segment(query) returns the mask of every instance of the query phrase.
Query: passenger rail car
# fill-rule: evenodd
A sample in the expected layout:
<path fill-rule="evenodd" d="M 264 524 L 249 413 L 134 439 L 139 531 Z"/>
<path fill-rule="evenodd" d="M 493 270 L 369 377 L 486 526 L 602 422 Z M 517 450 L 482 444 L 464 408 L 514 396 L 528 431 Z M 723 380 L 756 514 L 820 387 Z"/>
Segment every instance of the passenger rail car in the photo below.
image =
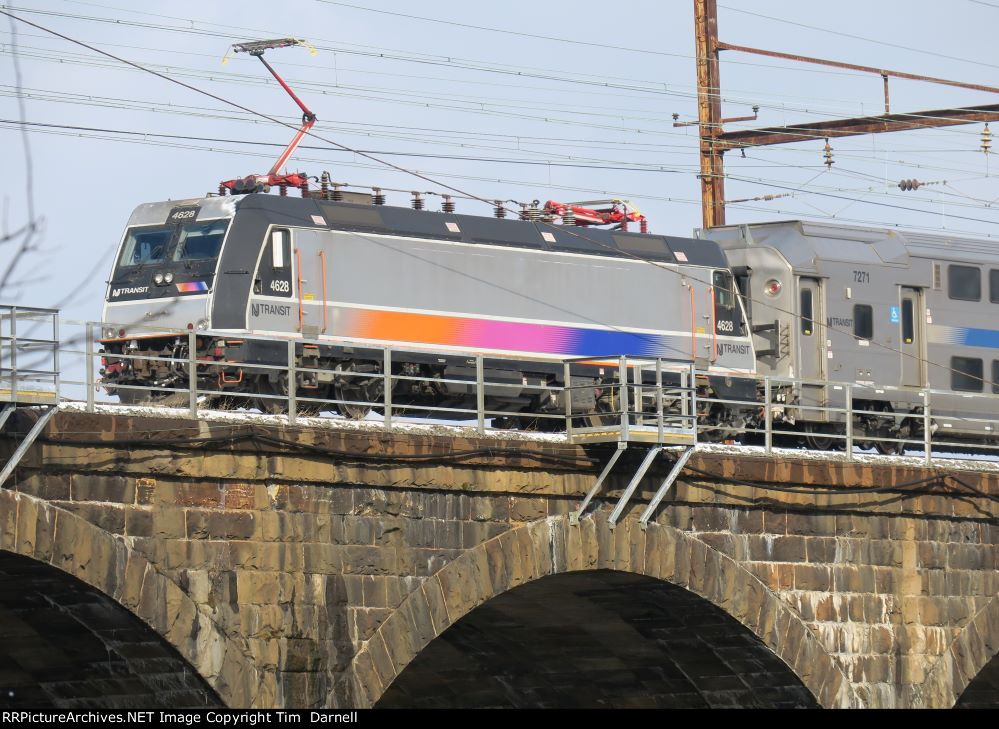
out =
<path fill-rule="evenodd" d="M 854 418 L 855 432 L 885 437 L 921 439 L 923 426 L 921 390 L 933 389 L 933 421 L 948 441 L 991 441 L 995 435 L 989 420 L 999 417 L 999 262 L 999 249 L 995 242 L 800 221 L 787 221 L 722 227 L 696 233 L 720 244 L 747 304 L 760 374 L 817 382 L 786 387 L 786 402 L 802 406 L 787 410 L 787 418 L 814 448 L 827 449 L 844 441 L 828 437 L 845 433 L 844 415 L 831 410 L 845 405 L 845 383 L 864 385 L 853 407 L 872 413 Z"/>
<path fill-rule="evenodd" d="M 295 342 L 297 387 L 306 397 L 377 402 L 384 379 L 358 376 L 381 372 L 383 346 L 404 347 L 409 354 L 393 356 L 393 373 L 415 378 L 395 381 L 392 399 L 397 404 L 467 407 L 474 398 L 474 355 L 486 357 L 486 381 L 508 384 L 486 392 L 489 411 L 564 413 L 562 399 L 538 387 L 562 385 L 565 358 L 660 357 L 696 363 L 707 375 L 698 381 L 702 396 L 753 401 L 755 361 L 749 326 L 720 246 L 708 241 L 318 199 L 249 194 L 142 205 L 134 211 L 121 241 L 107 291 L 103 321 L 120 323 L 104 332 L 104 384 L 124 401 L 144 395 L 121 385 L 185 389 L 188 375 L 184 365 L 152 360 L 152 356 L 186 357 L 189 337 L 175 334 L 186 327 L 198 333 L 196 358 L 222 364 L 199 369 L 200 386 L 239 394 L 285 394 L 288 377 L 263 367 L 287 362 L 287 347 L 254 339 L 254 335 L 280 336 Z M 600 387 L 603 370 L 596 364 L 574 365 L 573 385 L 594 383 L 582 407 L 612 409 Z M 713 423 L 737 425 L 756 412 L 717 406 L 705 415 Z M 367 407 L 340 405 L 343 415 L 363 417 Z M 262 399 L 261 407 L 274 408 L 279 401 Z M 525 362 L 548 357 L 552 365 Z"/>

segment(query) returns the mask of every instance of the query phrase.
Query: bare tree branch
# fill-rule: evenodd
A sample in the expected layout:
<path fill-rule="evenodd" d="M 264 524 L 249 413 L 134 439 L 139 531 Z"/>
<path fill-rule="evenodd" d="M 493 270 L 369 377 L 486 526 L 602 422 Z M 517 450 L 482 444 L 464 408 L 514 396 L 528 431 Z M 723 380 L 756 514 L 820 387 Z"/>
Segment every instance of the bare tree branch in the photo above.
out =
<path fill-rule="evenodd" d="M 4 293 L 16 268 L 35 247 L 35 240 L 40 231 L 41 223 L 35 211 L 33 161 L 28 130 L 25 123 L 26 115 L 21 68 L 19 56 L 16 20 L 12 17 L 8 17 L 11 36 L 10 42 L 15 79 L 16 95 L 18 102 L 20 126 L 25 164 L 24 178 L 25 182 L 27 222 L 13 233 L 6 234 L 0 243 L 21 239 L 17 249 L 0 277 L 0 295 Z"/>

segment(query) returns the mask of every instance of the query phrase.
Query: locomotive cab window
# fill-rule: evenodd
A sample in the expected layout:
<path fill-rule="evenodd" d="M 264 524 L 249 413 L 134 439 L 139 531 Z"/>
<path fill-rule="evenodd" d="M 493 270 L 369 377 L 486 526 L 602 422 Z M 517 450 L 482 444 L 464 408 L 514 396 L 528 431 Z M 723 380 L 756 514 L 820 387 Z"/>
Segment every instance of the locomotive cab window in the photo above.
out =
<path fill-rule="evenodd" d="M 225 219 L 200 223 L 192 223 L 181 226 L 180 237 L 174 253 L 173 260 L 180 261 L 204 260 L 217 258 L 229 223 Z"/>
<path fill-rule="evenodd" d="M 119 261 L 119 266 L 124 267 L 152 263 L 158 263 L 163 261 L 174 231 L 173 226 L 149 227 L 133 228 L 128 231 Z"/>
<path fill-rule="evenodd" d="M 801 289 L 801 296 L 800 316 L 801 328 L 801 333 L 807 336 L 811 336 L 814 330 L 813 311 L 813 293 L 811 289 Z"/>
<path fill-rule="evenodd" d="M 948 295 L 951 300 L 976 301 L 981 301 L 981 273 L 978 267 L 955 265 L 948 265 Z"/>
<path fill-rule="evenodd" d="M 254 293 L 267 296 L 291 297 L 293 288 L 292 284 L 291 247 L 290 232 L 286 229 L 277 229 L 271 231 L 266 241 L 259 261 L 254 283 Z"/>
<path fill-rule="evenodd" d="M 952 357 L 950 362 L 951 374 L 951 389 L 956 391 L 971 392 L 981 392 L 983 388 L 983 360 L 979 358 L 959 357 Z"/>
<path fill-rule="evenodd" d="M 714 299 L 716 308 L 729 309 L 734 308 L 735 304 L 734 294 L 732 288 L 732 275 L 727 271 L 714 271 L 712 279 L 712 284 L 714 291 Z"/>
<path fill-rule="evenodd" d="M 858 304 L 854 306 L 854 336 L 859 339 L 866 340 L 873 340 L 873 307 L 870 305 Z"/>

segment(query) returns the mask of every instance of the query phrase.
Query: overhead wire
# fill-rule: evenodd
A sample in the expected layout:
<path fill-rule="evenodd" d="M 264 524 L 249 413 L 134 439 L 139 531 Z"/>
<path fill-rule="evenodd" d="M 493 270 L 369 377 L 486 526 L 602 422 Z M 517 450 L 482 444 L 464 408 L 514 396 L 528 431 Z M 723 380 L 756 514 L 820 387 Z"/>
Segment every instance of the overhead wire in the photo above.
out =
<path fill-rule="evenodd" d="M 356 150 L 368 153 L 382 155 L 467 161 L 487 163 L 615 171 L 667 172 L 677 174 L 689 173 L 691 169 L 671 168 L 661 165 L 631 163 L 609 164 L 577 162 L 561 162 L 549 160 L 521 160 L 393 150 Z M 111 134 L 132 136 L 142 140 L 159 139 L 223 143 L 239 145 L 284 148 L 282 143 L 235 139 L 228 137 L 209 137 L 141 131 L 26 121 L 25 125 L 42 129 L 65 130 L 94 133 L 94 138 L 113 139 L 102 135 Z M 793 183 L 776 180 L 743 176 L 727 172 L 726 179 L 789 190 L 796 195 L 816 195 L 844 199 L 831 193 L 851 193 L 855 194 L 880 192 L 878 187 L 856 188 L 830 186 L 813 189 L 803 189 L 803 184 L 793 187 Z M 954 207 L 995 210 L 991 206 L 978 202 L 951 202 Z M 299 149 L 337 152 L 346 150 L 331 150 L 313 145 L 300 145 Z M 983 219 L 957 215 L 950 215 L 954 218 L 978 222 L 992 222 Z M 840 168 L 839 174 L 853 174 L 867 178 L 876 177 Z M 890 206 L 914 212 L 933 212 L 905 206 Z M 0 119 L 0 125 L 16 125 L 16 120 Z M 892 195 L 885 191 L 885 196 L 903 199 L 903 194 Z M 896 183 L 886 183 L 880 187 L 894 187 Z M 927 200 L 925 204 L 933 204 L 934 200 Z M 940 194 L 950 194 L 939 190 Z"/>
<path fill-rule="evenodd" d="M 718 7 L 729 11 L 760 18 L 775 22 L 870 43 L 903 50 L 910 52 L 971 64 L 981 67 L 999 68 L 999 64 L 993 64 L 974 59 L 950 55 L 918 47 L 894 43 L 884 40 L 812 25 L 789 19 L 768 15 L 758 12 L 719 3 Z"/>
<path fill-rule="evenodd" d="M 17 16 L 4 10 L 0 10 L 2 14 L 109 58 L 156 76 L 162 79 L 241 110 L 255 115 L 282 126 L 297 130 L 293 125 L 215 94 L 136 63 L 120 57 L 54 30 Z M 326 138 L 312 131 L 307 131 L 308 135 L 341 149 L 352 151 L 357 155 L 366 158 L 402 173 L 408 174 L 445 189 L 459 193 L 492 206 L 494 202 L 429 177 L 419 172 L 410 170 L 368 153 L 360 152 L 338 142 Z M 678 275 L 680 273 L 670 267 L 632 253 L 614 248 L 615 253 L 649 264 Z M 913 355 L 885 344 L 872 341 L 873 346 L 893 353 L 921 359 L 918 355 Z M 586 236 L 576 231 L 566 230 L 565 226 L 552 226 L 552 228 L 603 246 L 607 245 Z M 947 371 L 956 372 L 953 368 L 931 361 L 926 361 L 929 365 L 941 368 Z M 784 311 L 795 319 L 801 316 L 791 311 Z M 853 336 L 851 332 L 843 330 L 842 333 Z M 901 207 L 880 203 L 873 203 L 893 207 Z M 837 331 L 832 327 L 826 327 L 831 331 Z M 710 285 L 710 280 L 701 282 Z M 773 308 L 772 302 L 767 303 Z"/>
<path fill-rule="evenodd" d="M 612 129 L 629 132 L 639 131 L 646 134 L 655 134 L 668 135 L 675 134 L 667 130 L 636 130 L 632 128 L 616 127 L 600 124 L 582 124 L 564 119 L 559 119 L 548 116 L 543 118 L 533 117 L 526 115 L 511 114 L 507 112 L 487 111 L 482 109 L 446 106 L 450 110 L 464 111 L 478 114 L 483 113 L 497 114 L 503 116 L 511 116 L 539 121 L 551 122 L 565 124 L 572 126 L 589 126 L 602 129 Z M 411 103 L 404 100 L 394 99 L 387 99 L 379 97 L 372 100 L 381 101 L 389 101 L 393 103 Z M 786 130 L 783 134 L 793 137 L 802 135 Z M 418 102 L 419 106 L 429 106 L 424 102 Z M 803 153 L 811 151 L 805 150 L 799 150 Z M 318 93 L 328 93 L 326 90 Z"/>

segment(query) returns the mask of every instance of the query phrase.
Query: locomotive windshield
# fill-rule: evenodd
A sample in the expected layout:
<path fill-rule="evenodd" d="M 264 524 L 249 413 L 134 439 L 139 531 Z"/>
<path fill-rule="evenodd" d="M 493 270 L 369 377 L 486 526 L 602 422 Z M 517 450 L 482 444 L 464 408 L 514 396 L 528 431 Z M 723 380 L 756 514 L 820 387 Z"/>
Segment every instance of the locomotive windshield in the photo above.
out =
<path fill-rule="evenodd" d="M 151 227 L 133 228 L 129 230 L 119 261 L 119 266 L 123 267 L 162 262 L 174 231 L 173 226 L 165 226 L 161 227 Z"/>
<path fill-rule="evenodd" d="M 217 257 L 226 231 L 228 220 L 218 220 L 202 223 L 187 224 L 181 227 L 179 238 L 173 257 L 173 261 L 183 261 L 213 259 Z"/>
<path fill-rule="evenodd" d="M 128 230 L 118 263 L 120 269 L 149 264 L 159 264 L 167 262 L 187 262 L 212 260 L 218 257 L 227 229 L 229 220 L 214 220 L 202 222 L 190 222 L 182 225 L 133 227 Z"/>

